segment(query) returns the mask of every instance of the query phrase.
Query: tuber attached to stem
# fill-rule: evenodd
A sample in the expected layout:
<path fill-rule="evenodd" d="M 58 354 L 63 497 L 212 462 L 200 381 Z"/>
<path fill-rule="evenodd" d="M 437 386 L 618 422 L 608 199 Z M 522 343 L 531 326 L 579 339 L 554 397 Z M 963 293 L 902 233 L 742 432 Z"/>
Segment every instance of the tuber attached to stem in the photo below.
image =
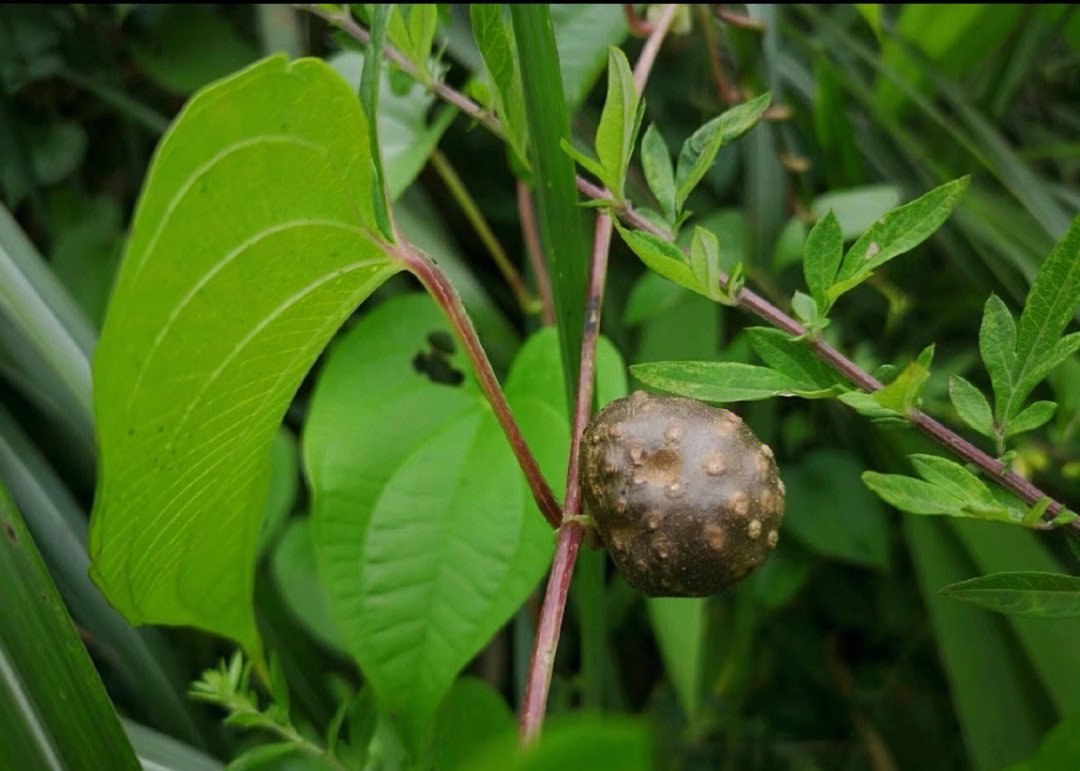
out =
<path fill-rule="evenodd" d="M 776 544 L 783 514 L 785 491 L 770 448 L 758 441 L 737 415 L 690 399 L 652 395 L 640 391 L 608 405 L 596 415 L 585 431 L 581 448 L 582 492 L 601 537 L 616 563 L 631 585 L 650 596 L 701 596 L 713 594 L 737 582 L 763 563 Z"/>

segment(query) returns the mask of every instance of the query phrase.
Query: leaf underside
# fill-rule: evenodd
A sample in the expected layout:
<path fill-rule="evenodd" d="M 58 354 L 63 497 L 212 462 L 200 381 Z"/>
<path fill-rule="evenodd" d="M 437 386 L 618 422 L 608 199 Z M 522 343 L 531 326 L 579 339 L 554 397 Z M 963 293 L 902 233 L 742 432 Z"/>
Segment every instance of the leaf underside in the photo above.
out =
<path fill-rule="evenodd" d="M 271 440 L 296 389 L 329 339 L 358 304 L 399 266 L 388 259 L 370 234 L 376 230 L 368 122 L 355 94 L 341 77 L 320 61 L 273 57 L 206 88 L 189 102 L 157 150 L 137 211 L 94 362 L 95 412 L 100 451 L 99 485 L 91 523 L 92 576 L 109 599 L 130 621 L 192 625 L 234 638 L 251 651 L 259 649 L 251 605 L 257 538 L 267 491 Z"/>

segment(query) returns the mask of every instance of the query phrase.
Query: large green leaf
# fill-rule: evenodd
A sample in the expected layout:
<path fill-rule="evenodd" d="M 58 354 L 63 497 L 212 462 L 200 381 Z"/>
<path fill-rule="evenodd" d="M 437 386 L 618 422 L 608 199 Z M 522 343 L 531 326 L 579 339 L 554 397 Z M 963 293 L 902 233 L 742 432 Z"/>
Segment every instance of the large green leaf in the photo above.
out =
<path fill-rule="evenodd" d="M 1080 659 L 1074 654 L 1073 643 L 1080 634 L 1080 618 L 1061 618 L 1051 621 L 1039 618 L 1025 618 L 1011 615 L 1003 617 L 1009 628 L 1014 632 L 1051 701 L 1061 717 L 1076 713 L 1080 708 Z M 958 536 L 979 571 L 969 575 L 1027 571 L 1047 573 L 1061 573 L 1062 564 L 1041 541 L 1038 534 L 989 522 L 970 520 L 947 520 L 947 524 Z M 989 614 L 973 609 L 977 613 Z"/>
<path fill-rule="evenodd" d="M 90 534 L 93 577 L 112 602 L 130 621 L 193 625 L 235 638 L 251 651 L 259 649 L 251 607 L 256 542 L 268 484 L 270 446 L 277 427 L 300 382 L 336 329 L 364 298 L 399 266 L 389 261 L 371 234 L 376 230 L 367 119 L 349 85 L 322 62 L 273 57 L 206 89 L 193 98 L 159 146 L 142 194 L 94 363 L 95 409 L 100 450 L 99 483 Z"/>
<path fill-rule="evenodd" d="M 569 115 L 575 114 L 603 72 L 607 59 L 609 46 L 618 46 L 627 38 L 629 30 L 622 9 L 612 4 L 553 4 L 549 7 L 556 46 L 567 111 Z"/>
<path fill-rule="evenodd" d="M 939 594 L 941 587 L 974 576 L 978 570 L 946 522 L 913 517 L 904 517 L 903 523 L 914 565 L 933 626 L 936 641 L 973 768 L 977 771 L 996 769 L 1030 755 L 1044 731 L 1054 722 L 1053 710 L 1032 671 L 1030 665 L 1003 617 L 965 606 Z M 1007 535 L 1024 536 L 1028 535 L 1011 529 Z"/>
<path fill-rule="evenodd" d="M 891 529 L 888 516 L 883 505 L 859 480 L 862 464 L 850 454 L 833 450 L 820 450 L 811 454 L 800 463 L 783 469 L 783 478 L 787 488 L 787 509 L 784 521 L 785 531 L 819 554 L 863 566 L 885 570 L 891 566 Z"/>
<path fill-rule="evenodd" d="M 704 662 L 707 598 L 697 597 L 650 597 L 646 601 L 648 615 L 666 670 L 685 713 L 691 719 L 695 718 L 700 710 L 703 687 L 702 671 Z"/>
<path fill-rule="evenodd" d="M 329 608 L 346 645 L 375 689 L 382 708 L 399 715 L 416 737 L 457 673 L 508 618 L 538 581 L 550 558 L 553 543 L 494 416 L 471 375 L 442 314 L 426 295 L 405 295 L 381 305 L 364 318 L 335 347 L 317 384 L 303 438 L 305 464 L 312 488 L 316 556 Z M 521 350 L 504 385 L 507 398 L 539 465 L 558 495 L 564 481 L 569 428 L 555 329 L 548 328 L 534 335 Z M 607 344 L 600 348 L 601 373 L 612 372 L 613 348 Z"/>
<path fill-rule="evenodd" d="M 490 742 L 453 771 L 564 771 L 568 769 L 589 769 L 593 771 L 646 771 L 653 768 L 651 742 L 646 725 L 623 718 L 585 714 L 559 717 L 551 721 L 535 745 L 522 750 L 514 734 L 509 733 Z"/>
<path fill-rule="evenodd" d="M 521 70 L 535 185 L 537 212 L 545 258 L 551 279 L 556 323 L 559 333 L 568 399 L 572 401 L 576 394 L 583 327 L 588 261 L 573 163 L 562 148 L 570 142 L 568 111 L 561 83 L 560 60 L 564 58 L 557 49 L 550 7 L 542 4 L 517 4 L 510 7 Z M 593 37 L 591 30 L 582 37 Z M 579 9 L 593 6 L 575 6 Z"/>
<path fill-rule="evenodd" d="M 0 603 L 0 757 L 8 768 L 92 770 L 101 769 L 136 769 L 140 767 L 102 684 L 20 516 L 4 487 L 0 487 L 0 584 L 5 598 Z"/>

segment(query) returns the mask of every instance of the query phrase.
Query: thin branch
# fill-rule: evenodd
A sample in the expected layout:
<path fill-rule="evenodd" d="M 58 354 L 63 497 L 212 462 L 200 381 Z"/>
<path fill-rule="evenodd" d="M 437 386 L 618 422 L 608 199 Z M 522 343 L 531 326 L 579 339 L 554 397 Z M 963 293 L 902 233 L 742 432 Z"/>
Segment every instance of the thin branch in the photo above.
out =
<path fill-rule="evenodd" d="M 624 13 L 630 33 L 635 36 L 644 38 L 649 36 L 653 30 L 652 24 L 647 20 L 638 15 L 634 3 L 623 4 Z"/>
<path fill-rule="evenodd" d="M 991 480 L 1015 494 L 1030 505 L 1050 496 L 1027 480 L 1010 471 L 1006 467 L 921 411 L 913 410 L 905 416 L 909 422 L 962 460 L 974 464 Z M 854 385 L 867 392 L 881 390 L 882 384 L 822 340 L 816 339 L 808 343 L 812 351 L 826 364 Z M 737 306 L 758 316 L 771 325 L 794 336 L 804 335 L 807 331 L 802 325 L 750 290 L 745 288 L 737 296 Z M 500 137 L 505 137 L 497 120 L 468 97 L 441 83 L 433 83 L 428 86 L 438 95 L 456 106 Z M 662 237 L 668 237 L 631 208 L 625 205 L 614 208 L 615 213 L 629 225 Z M 611 200 L 603 189 L 578 174 L 576 181 L 579 191 L 593 200 Z M 387 45 L 383 52 L 410 74 L 415 75 L 415 70 L 400 53 Z M 368 40 L 366 30 L 350 21 L 349 25 L 342 24 L 342 28 L 362 41 Z M 1064 507 L 1053 498 L 1046 512 L 1046 520 L 1052 520 Z M 336 16 L 319 10 L 312 12 L 335 23 Z M 1080 531 L 1080 519 L 1070 525 Z"/>
<path fill-rule="evenodd" d="M 710 63 L 711 68 L 719 99 L 722 103 L 730 105 L 741 100 L 741 94 L 737 87 L 731 85 L 724 70 L 724 66 L 712 25 L 712 20 L 705 5 L 697 5 L 696 7 Z"/>
<path fill-rule="evenodd" d="M 542 307 L 540 301 L 531 295 L 520 274 L 495 236 L 479 208 L 456 171 L 442 152 L 436 148 L 429 157 L 429 161 L 442 180 L 489 253 L 514 295 L 519 306 L 524 313 L 531 314 L 540 311 Z"/>
<path fill-rule="evenodd" d="M 519 738 L 522 744 L 529 744 L 539 735 L 543 722 L 560 632 L 573 570 L 585 530 L 578 518 L 581 512 L 580 473 L 579 455 L 581 439 L 591 412 L 595 375 L 595 358 L 608 258 L 613 232 L 613 222 L 608 212 L 602 210 L 597 215 L 586 297 L 579 374 L 572 423 L 564 513 L 533 650 L 519 722 Z M 663 40 L 673 22 L 678 5 L 668 3 L 650 34 L 634 67 L 634 81 L 640 95 Z"/>
<path fill-rule="evenodd" d="M 716 15 L 723 21 L 733 26 L 760 33 L 765 31 L 766 27 L 764 23 L 745 15 L 726 10 L 721 6 L 716 6 Z"/>
<path fill-rule="evenodd" d="M 561 510 L 515 420 L 488 359 L 457 293 L 447 278 L 427 255 L 405 241 L 393 247 L 398 257 L 421 282 L 443 310 L 454 328 L 476 374 L 480 385 L 493 409 L 523 472 L 537 505 L 544 516 L 553 527 L 558 528 L 563 520 Z"/>
<path fill-rule="evenodd" d="M 543 306 L 542 319 L 544 326 L 552 326 L 555 322 L 554 302 L 551 283 L 544 257 L 534 203 L 531 192 L 527 184 L 519 179 L 516 183 L 516 194 L 523 239 L 527 255 L 534 273 L 538 291 Z"/>

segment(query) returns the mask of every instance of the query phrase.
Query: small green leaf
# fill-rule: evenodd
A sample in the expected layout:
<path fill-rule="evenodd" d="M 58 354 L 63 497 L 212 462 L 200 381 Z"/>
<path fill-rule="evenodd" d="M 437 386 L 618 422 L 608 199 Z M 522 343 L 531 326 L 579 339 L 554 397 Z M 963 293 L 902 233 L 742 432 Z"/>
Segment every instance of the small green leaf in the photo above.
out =
<path fill-rule="evenodd" d="M 607 172 L 601 163 L 596 159 L 575 148 L 567 139 L 563 138 L 560 143 L 561 148 L 572 159 L 591 173 L 606 185 Z"/>
<path fill-rule="evenodd" d="M 793 380 L 801 391 L 822 391 L 838 386 L 841 382 L 838 376 L 819 359 L 812 352 L 804 342 L 792 338 L 782 331 L 767 327 L 753 327 L 747 329 L 753 349 L 769 367 L 785 375 Z"/>
<path fill-rule="evenodd" d="M 995 399 L 995 418 L 999 424 L 1007 419 L 1006 412 L 1015 387 L 1013 373 L 1016 363 L 1016 327 L 1014 318 L 1002 300 L 995 295 L 991 295 L 986 302 L 979 337 L 980 353 L 990 377 Z"/>
<path fill-rule="evenodd" d="M 505 22 L 500 4 L 472 3 L 469 7 L 473 33 L 487 72 L 494 86 L 495 111 L 501 122 L 509 144 L 525 168 L 529 167 L 527 150 L 528 136 L 520 71 L 515 57 L 512 31 Z"/>
<path fill-rule="evenodd" d="M 910 203 L 888 213 L 855 242 L 844 257 L 836 276 L 835 282 L 826 293 L 830 306 L 842 294 L 865 280 L 876 268 L 917 246 L 939 228 L 951 213 L 969 182 L 969 177 L 964 177 L 941 186 Z"/>
<path fill-rule="evenodd" d="M 843 242 L 841 230 L 831 209 L 827 214 L 815 224 L 808 235 L 803 249 L 804 273 L 809 290 L 821 313 L 825 313 L 830 305 L 826 292 L 833 283 L 843 255 Z"/>
<path fill-rule="evenodd" d="M 675 220 L 675 186 L 673 165 L 669 150 L 655 123 L 645 131 L 641 147 L 641 162 L 647 184 L 660 205 L 665 218 L 669 221 Z"/>
<path fill-rule="evenodd" d="M 226 767 L 226 771 L 251 771 L 267 766 L 285 756 L 299 752 L 304 748 L 292 741 L 284 741 L 260 745 L 243 752 L 231 761 Z"/>
<path fill-rule="evenodd" d="M 675 180 L 676 189 L 675 202 L 676 211 L 681 210 L 688 197 L 714 162 L 721 147 L 737 138 L 757 124 L 771 100 L 771 95 L 767 93 L 732 108 L 698 128 L 685 142 L 680 151 L 676 167 Z"/>
<path fill-rule="evenodd" d="M 359 95 L 370 126 L 377 126 L 379 94 L 382 81 L 381 73 L 387 24 L 391 6 L 386 4 L 373 4 L 372 9 L 369 49 L 365 57 Z M 378 131 L 374 130 L 369 132 L 371 166 L 374 174 L 374 184 L 370 192 L 373 210 L 378 229 L 384 237 L 390 241 L 394 241 L 394 233 L 390 224 L 389 205 L 386 196 L 385 181 Z"/>
<path fill-rule="evenodd" d="M 797 318 L 809 331 L 814 332 L 820 330 L 829 325 L 830 321 L 827 317 L 821 315 L 820 308 L 815 300 L 809 295 L 797 290 L 792 297 L 791 304 Z"/>
<path fill-rule="evenodd" d="M 672 242 L 650 233 L 627 229 L 616 221 L 615 226 L 623 240 L 630 248 L 650 269 L 682 286 L 701 294 L 705 293 L 682 251 Z"/>
<path fill-rule="evenodd" d="M 769 368 L 734 362 L 656 362 L 631 366 L 631 374 L 645 384 L 663 391 L 715 403 L 756 400 L 779 396 L 800 396 L 804 398 L 821 398 L 833 396 L 833 389 L 803 389 L 801 384 L 784 374 Z"/>
<path fill-rule="evenodd" d="M 913 361 L 908 364 L 893 381 L 882 389 L 873 393 L 872 397 L 881 406 L 904 415 L 915 407 L 922 387 L 929 377 L 928 363 L 933 351 L 933 346 L 929 346 Z"/>
<path fill-rule="evenodd" d="M 690 257 L 690 266 L 704 294 L 712 299 L 717 299 L 721 297 L 720 277 L 721 273 L 720 266 L 719 242 L 715 234 L 701 227 L 696 227 L 691 244 Z"/>
<path fill-rule="evenodd" d="M 424 77 L 429 77 L 428 61 L 438 21 L 438 10 L 436 4 L 394 4 L 391 9 L 387 22 L 386 34 L 392 45 L 406 54 L 408 59 Z"/>
<path fill-rule="evenodd" d="M 906 422 L 901 414 L 894 410 L 884 407 L 874 398 L 874 394 L 861 391 L 849 391 L 838 394 L 837 399 L 862 415 L 876 422 L 885 423 L 902 423 Z"/>
<path fill-rule="evenodd" d="M 1017 358 L 1014 376 L 1018 392 L 1013 401 L 1019 403 L 1031 390 L 1024 391 L 1029 379 L 1029 374 L 1039 369 L 1040 362 L 1049 357 L 1061 334 L 1080 306 L 1080 216 L 1073 221 L 1065 235 L 1055 246 L 1040 268 L 1029 292 L 1020 320 L 1016 350 Z"/>
<path fill-rule="evenodd" d="M 899 509 L 918 514 L 941 514 L 958 517 L 971 517 L 1016 523 L 1022 521 L 1023 511 L 1003 502 L 982 481 L 958 464 L 947 459 L 928 455 L 911 455 L 912 462 L 925 481 L 906 476 L 865 472 L 862 480 L 887 502 Z"/>
<path fill-rule="evenodd" d="M 1016 387 L 1012 397 L 1012 410 L 1019 410 L 1020 406 L 1033 389 L 1054 369 L 1059 366 L 1070 356 L 1080 348 L 1080 331 L 1063 337 L 1051 348 L 1050 352 L 1041 358 L 1036 364 L 1025 371 L 1015 373 Z"/>
<path fill-rule="evenodd" d="M 1022 571 L 1022 572 L 999 573 L 963 581 L 944 587 L 941 591 L 951 597 L 990 610 L 1010 615 L 1049 619 L 1073 618 L 1080 617 L 1080 577 L 1048 573 Z"/>
<path fill-rule="evenodd" d="M 930 515 L 943 514 L 960 517 L 967 516 L 963 509 L 963 500 L 946 492 L 935 485 L 925 481 L 902 475 L 887 474 L 868 471 L 862 474 L 862 481 L 888 503 L 898 509 L 912 513 Z"/>
<path fill-rule="evenodd" d="M 983 393 L 968 381 L 958 375 L 954 375 L 950 378 L 949 389 L 950 399 L 962 420 L 973 429 L 986 436 L 994 436 L 993 414 L 989 403 Z"/>
<path fill-rule="evenodd" d="M 1000 508 L 996 500 L 992 496 L 986 484 L 975 475 L 956 462 L 939 456 L 920 454 L 913 454 L 909 456 L 918 474 L 930 483 L 973 506 L 992 508 Z"/>
<path fill-rule="evenodd" d="M 595 139 L 595 150 L 605 173 L 601 178 L 617 201 L 622 201 L 626 172 L 631 159 L 641 117 L 639 109 L 639 96 L 629 64 L 621 49 L 611 45 L 608 57 L 608 85 L 606 97 Z"/>
<path fill-rule="evenodd" d="M 1057 408 L 1056 402 L 1050 401 L 1039 401 L 1033 403 L 1024 409 L 1009 422 L 1005 433 L 1006 437 L 1033 430 L 1043 425 L 1052 418 Z"/>

